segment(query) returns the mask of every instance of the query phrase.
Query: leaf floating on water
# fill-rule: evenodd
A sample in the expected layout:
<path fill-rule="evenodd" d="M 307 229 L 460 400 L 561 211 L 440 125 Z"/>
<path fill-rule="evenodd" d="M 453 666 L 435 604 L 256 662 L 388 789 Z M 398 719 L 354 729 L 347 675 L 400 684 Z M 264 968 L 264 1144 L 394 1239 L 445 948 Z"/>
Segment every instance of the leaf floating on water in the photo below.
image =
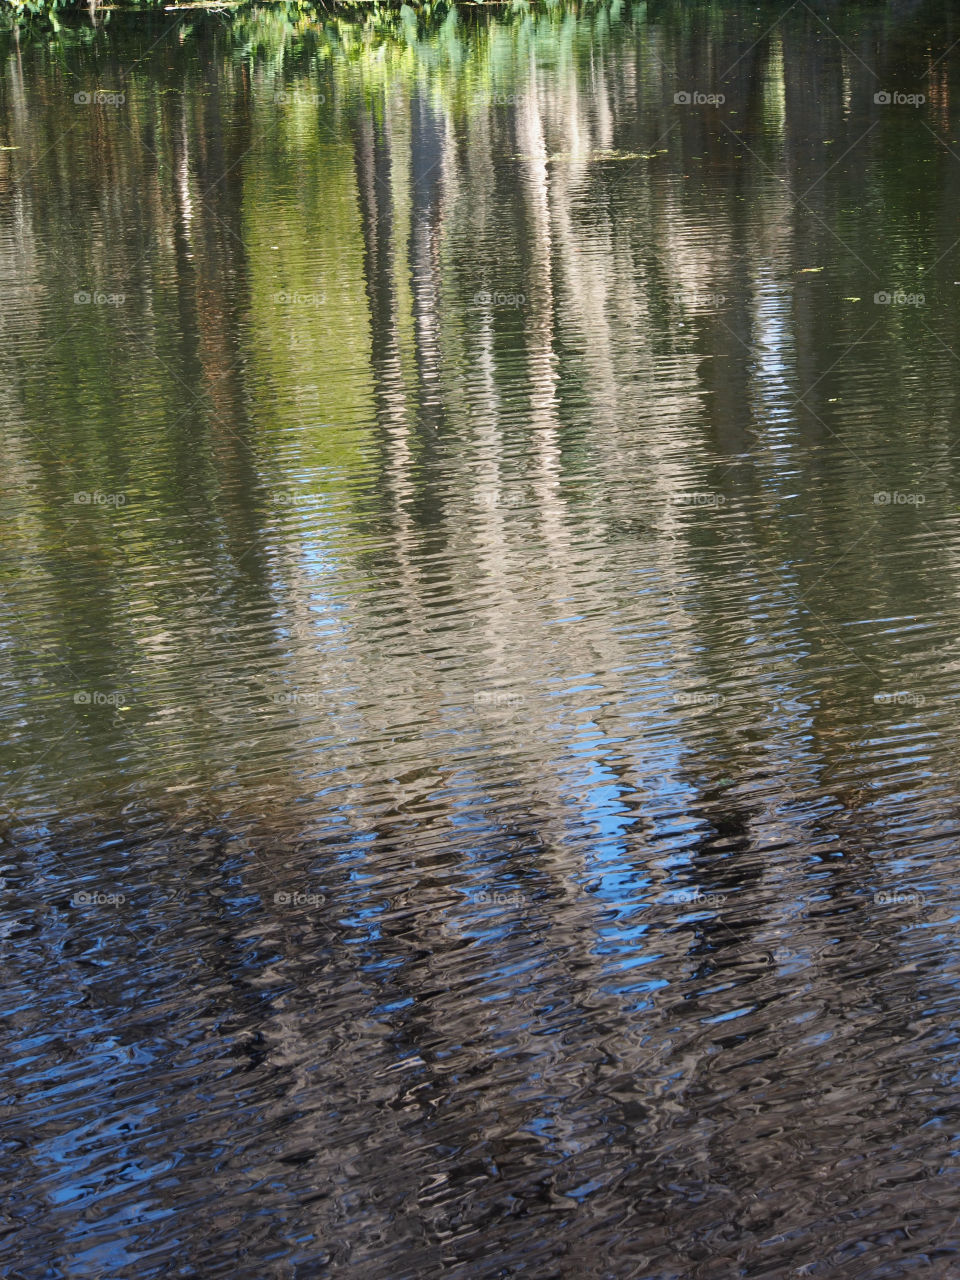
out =
<path fill-rule="evenodd" d="M 806 268 L 800 269 L 799 274 L 809 274 L 821 272 L 825 269 L 821 265 L 820 267 L 810 268 Z"/>
<path fill-rule="evenodd" d="M 11 151 L 20 149 L 20 147 L 12 145 L 8 146 L 0 146 L 0 151 Z"/>
<path fill-rule="evenodd" d="M 847 296 L 842 299 L 845 301 L 854 302 L 858 302 L 862 300 L 859 296 Z"/>

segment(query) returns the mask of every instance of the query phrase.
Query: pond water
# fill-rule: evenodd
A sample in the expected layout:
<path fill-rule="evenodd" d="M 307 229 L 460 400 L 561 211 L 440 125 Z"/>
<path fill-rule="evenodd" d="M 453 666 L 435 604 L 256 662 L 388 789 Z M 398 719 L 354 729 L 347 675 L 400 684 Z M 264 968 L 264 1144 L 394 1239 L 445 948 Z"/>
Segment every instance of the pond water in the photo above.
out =
<path fill-rule="evenodd" d="M 960 66 L 960 21 L 938 7 L 719 5 L 670 3 L 303 20 L 277 9 L 103 16 L 0 46 L 0 393 L 3 1053 L 0 1059 L 0 1270 L 13 1277 L 595 1277 L 628 1280 L 959 1275 L 960 741 L 960 117 L 950 89 Z"/>

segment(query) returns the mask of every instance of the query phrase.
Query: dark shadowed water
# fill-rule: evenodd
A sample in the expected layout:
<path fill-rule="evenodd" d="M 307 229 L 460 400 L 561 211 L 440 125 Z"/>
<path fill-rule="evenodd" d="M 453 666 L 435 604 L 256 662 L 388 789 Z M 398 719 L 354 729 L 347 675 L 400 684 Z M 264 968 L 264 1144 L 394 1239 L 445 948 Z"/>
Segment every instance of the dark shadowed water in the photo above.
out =
<path fill-rule="evenodd" d="M 122 16 L 0 44 L 0 641 L 3 1039 L 0 1057 L 0 1273 L 20 1280 L 236 1278 L 697 1280 L 960 1276 L 960 457 L 960 34 L 947 6 L 705 5 L 678 3 L 493 11 L 312 23 L 273 10 Z"/>

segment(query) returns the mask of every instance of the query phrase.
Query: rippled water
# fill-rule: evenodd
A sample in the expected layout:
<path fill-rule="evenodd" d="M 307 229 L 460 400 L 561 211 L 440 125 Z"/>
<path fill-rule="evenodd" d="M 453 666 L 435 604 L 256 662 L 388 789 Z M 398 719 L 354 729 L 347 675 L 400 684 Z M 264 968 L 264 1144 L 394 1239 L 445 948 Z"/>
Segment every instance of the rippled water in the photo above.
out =
<path fill-rule="evenodd" d="M 676 3 L 367 20 L 290 21 L 277 10 L 106 18 L 1 46 L 0 192 L 2 896 L 5 1040 L 0 1070 L 0 1272 L 15 1277 L 601 1277 L 605 1279 L 960 1276 L 957 1216 L 960 804 L 956 679 L 960 628 L 960 257 L 957 21 L 935 8 L 704 6 Z"/>

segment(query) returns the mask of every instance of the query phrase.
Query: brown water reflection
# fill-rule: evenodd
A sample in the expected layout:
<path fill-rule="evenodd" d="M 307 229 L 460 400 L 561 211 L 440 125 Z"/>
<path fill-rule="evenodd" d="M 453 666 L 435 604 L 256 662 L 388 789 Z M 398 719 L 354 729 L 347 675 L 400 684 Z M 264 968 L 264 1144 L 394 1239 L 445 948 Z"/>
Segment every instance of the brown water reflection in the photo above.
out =
<path fill-rule="evenodd" d="M 672 4 L 417 20 L 290 22 L 277 12 L 124 19 L 6 46 L 0 126 L 2 520 L 3 910 L 9 1032 L 3 1086 L 4 1271 L 22 1277 L 250 1275 L 720 1277 L 955 1275 L 957 928 L 958 342 L 954 22 L 937 9 L 744 10 Z"/>

